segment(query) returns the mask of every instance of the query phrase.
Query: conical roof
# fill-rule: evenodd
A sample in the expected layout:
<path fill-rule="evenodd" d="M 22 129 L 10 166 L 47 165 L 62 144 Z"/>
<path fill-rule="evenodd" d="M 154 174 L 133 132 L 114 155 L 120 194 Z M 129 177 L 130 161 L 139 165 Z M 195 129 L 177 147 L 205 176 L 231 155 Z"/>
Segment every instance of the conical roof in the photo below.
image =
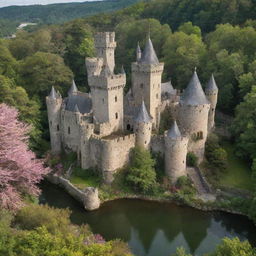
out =
<path fill-rule="evenodd" d="M 138 114 L 135 119 L 136 122 L 147 123 L 151 121 L 152 119 L 149 115 L 146 108 L 144 101 L 143 101 L 138 113 Z"/>
<path fill-rule="evenodd" d="M 146 43 L 144 51 L 143 51 L 141 59 L 140 58 L 139 63 L 146 64 L 159 64 L 159 61 L 154 49 L 152 42 L 150 38 L 149 37 Z"/>
<path fill-rule="evenodd" d="M 215 81 L 214 76 L 213 74 L 212 74 L 210 79 L 206 87 L 206 92 L 214 92 L 218 91 L 218 88 Z"/>
<path fill-rule="evenodd" d="M 137 53 L 141 53 L 141 50 L 139 42 L 138 41 L 137 47 L 137 51 L 136 49 Z"/>
<path fill-rule="evenodd" d="M 177 138 L 181 137 L 181 134 L 179 128 L 178 128 L 176 120 L 175 120 L 171 128 L 168 130 L 167 135 L 168 137 L 173 138 Z"/>
<path fill-rule="evenodd" d="M 74 80 L 72 81 L 72 85 L 69 90 L 68 94 L 73 94 L 78 92 L 78 90 Z"/>
<path fill-rule="evenodd" d="M 121 70 L 121 74 L 125 74 L 124 66 L 122 64 Z"/>
<path fill-rule="evenodd" d="M 57 92 L 56 92 L 54 87 L 52 85 L 51 91 L 49 95 L 50 98 L 54 99 L 58 98 Z"/>
<path fill-rule="evenodd" d="M 74 112 L 76 112 L 80 113 L 80 111 L 77 104 L 76 103 L 74 110 Z"/>
<path fill-rule="evenodd" d="M 194 71 L 194 73 L 187 87 L 183 93 L 181 98 L 181 102 L 182 104 L 191 105 L 198 105 L 209 104 L 209 103 L 207 99 L 203 90 L 200 82 L 196 71 Z"/>

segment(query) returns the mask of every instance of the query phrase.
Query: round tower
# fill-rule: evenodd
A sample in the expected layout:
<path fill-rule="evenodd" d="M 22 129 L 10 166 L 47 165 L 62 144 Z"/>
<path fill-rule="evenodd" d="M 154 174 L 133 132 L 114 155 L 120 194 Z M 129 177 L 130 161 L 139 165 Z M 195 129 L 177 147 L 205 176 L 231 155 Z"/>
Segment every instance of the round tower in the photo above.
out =
<path fill-rule="evenodd" d="M 215 81 L 213 74 L 212 75 L 207 85 L 205 90 L 207 98 L 210 103 L 211 104 L 209 113 L 208 118 L 208 132 L 210 132 L 213 130 L 215 123 L 214 118 L 215 120 L 215 111 L 217 103 L 218 93 L 218 88 Z"/>
<path fill-rule="evenodd" d="M 61 114 L 61 110 L 62 100 L 61 95 L 57 92 L 55 90 L 53 86 L 52 88 L 49 96 L 46 97 L 47 110 L 48 116 L 50 134 L 51 146 L 51 151 L 55 154 L 57 154 L 61 152 L 61 117 L 60 119 Z"/>
<path fill-rule="evenodd" d="M 137 117 L 133 120 L 135 121 L 134 124 L 136 139 L 136 146 L 144 147 L 144 148 L 148 149 L 150 144 L 152 128 L 152 119 L 149 115 L 146 108 L 144 101 L 143 101 L 138 113 Z"/>
<path fill-rule="evenodd" d="M 187 87 L 181 97 L 179 107 L 179 115 L 178 115 L 180 127 L 187 137 L 189 137 L 188 150 L 196 154 L 199 159 L 199 163 L 203 160 L 204 154 L 205 144 L 208 132 L 208 115 L 210 107 L 210 104 L 206 97 L 196 72 L 196 69 Z"/>
<path fill-rule="evenodd" d="M 166 175 L 170 178 L 172 183 L 175 184 L 178 178 L 187 174 L 186 171 L 186 159 L 188 142 L 188 138 L 181 135 L 180 131 L 177 125 L 176 121 L 174 121 L 174 123 L 170 130 L 168 130 L 165 134 L 165 171 Z"/>

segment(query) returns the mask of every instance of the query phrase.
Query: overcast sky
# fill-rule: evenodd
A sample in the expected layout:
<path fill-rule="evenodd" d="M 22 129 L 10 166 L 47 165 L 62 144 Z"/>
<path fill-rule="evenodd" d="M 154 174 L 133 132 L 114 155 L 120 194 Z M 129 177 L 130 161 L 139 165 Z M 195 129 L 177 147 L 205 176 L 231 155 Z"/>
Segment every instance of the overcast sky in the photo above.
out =
<path fill-rule="evenodd" d="M 0 8 L 3 7 L 14 5 L 27 5 L 40 4 L 44 4 L 61 3 L 66 3 L 77 2 L 94 1 L 92 0 L 0 0 Z"/>

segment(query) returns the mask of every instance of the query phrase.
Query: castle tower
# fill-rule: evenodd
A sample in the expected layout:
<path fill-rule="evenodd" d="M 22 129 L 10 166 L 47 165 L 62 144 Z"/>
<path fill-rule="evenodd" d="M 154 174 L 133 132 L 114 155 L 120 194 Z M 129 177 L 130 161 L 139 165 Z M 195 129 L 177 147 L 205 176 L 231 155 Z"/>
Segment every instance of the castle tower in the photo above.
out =
<path fill-rule="evenodd" d="M 165 171 L 166 175 L 170 178 L 172 183 L 175 184 L 178 178 L 187 174 L 186 171 L 186 159 L 188 142 L 188 138 L 181 135 L 180 131 L 177 125 L 176 121 L 175 120 L 174 123 L 170 130 L 168 130 L 165 134 Z"/>
<path fill-rule="evenodd" d="M 187 87 L 183 93 L 180 100 L 179 109 L 179 115 L 178 115 L 180 127 L 184 130 L 185 135 L 189 137 L 188 151 L 192 151 L 194 153 L 198 156 L 200 162 L 203 160 L 205 144 L 207 136 L 208 130 L 208 115 L 210 107 L 210 104 L 205 95 L 198 77 L 196 69 Z"/>
<path fill-rule="evenodd" d="M 123 90 L 126 83 L 126 73 L 121 73 L 116 75 L 110 70 L 108 66 L 103 66 L 102 70 L 99 76 L 94 76 L 88 77 L 88 81 L 90 86 L 91 92 L 92 103 L 94 118 L 94 122 L 100 124 L 105 123 L 109 123 L 111 126 L 109 133 L 119 130 L 123 130 Z"/>
<path fill-rule="evenodd" d="M 54 154 L 57 154 L 61 152 L 61 133 L 60 129 L 61 125 L 60 126 L 61 118 L 61 110 L 62 100 L 61 95 L 57 92 L 55 90 L 53 86 L 52 88 L 49 96 L 46 97 L 47 110 L 48 116 L 50 135 L 51 145 L 51 149 Z"/>
<path fill-rule="evenodd" d="M 218 93 L 218 88 L 215 81 L 213 74 L 212 75 L 207 85 L 205 90 L 207 98 L 211 105 L 208 117 L 208 132 L 211 132 L 214 127 L 215 123 L 214 118 L 215 120 L 215 111 L 217 103 Z"/>
<path fill-rule="evenodd" d="M 151 140 L 152 126 L 152 119 L 149 115 L 147 111 L 146 107 L 143 100 L 137 116 L 134 121 L 135 126 L 136 144 L 138 146 L 143 147 L 147 149 L 149 148 L 150 140 Z"/>
<path fill-rule="evenodd" d="M 100 32 L 95 34 L 95 45 L 97 57 L 103 59 L 103 65 L 107 65 L 112 73 L 114 71 L 115 63 L 115 50 L 116 46 L 115 37 L 115 33 L 113 32 Z"/>
<path fill-rule="evenodd" d="M 159 107 L 161 103 L 161 81 L 164 64 L 159 62 L 152 43 L 150 38 L 148 38 L 144 50 L 140 58 L 140 48 L 137 49 L 137 61 L 134 63 L 132 63 L 132 94 L 134 98 L 135 104 L 137 107 L 141 106 L 143 99 L 149 112 L 153 119 L 153 129 L 158 128 L 160 120 L 160 114 Z"/>

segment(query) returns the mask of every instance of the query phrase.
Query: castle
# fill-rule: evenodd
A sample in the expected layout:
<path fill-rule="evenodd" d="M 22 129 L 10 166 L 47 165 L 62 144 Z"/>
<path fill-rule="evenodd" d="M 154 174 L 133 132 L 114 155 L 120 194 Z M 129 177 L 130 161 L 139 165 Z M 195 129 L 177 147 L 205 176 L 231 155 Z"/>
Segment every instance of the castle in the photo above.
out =
<path fill-rule="evenodd" d="M 193 75 L 187 87 L 182 94 L 173 88 L 171 82 L 162 83 L 162 76 L 164 64 L 159 61 L 150 38 L 148 38 L 143 53 L 138 45 L 136 53 L 136 61 L 131 65 L 132 77 L 131 88 L 125 96 L 124 89 L 126 82 L 126 75 L 123 67 L 118 75 L 114 73 L 116 44 L 114 32 L 100 32 L 95 35 L 96 58 L 87 58 L 86 63 L 90 93 L 79 92 L 74 81 L 68 93 L 68 97 L 64 98 L 53 87 L 46 99 L 50 131 L 51 145 L 52 152 L 58 154 L 63 150 L 77 152 L 78 161 L 83 169 L 95 168 L 101 171 L 105 182 L 111 183 L 113 177 L 113 173 L 128 163 L 131 150 L 136 145 L 162 154 L 165 158 L 165 172 L 174 184 L 179 176 L 187 175 L 186 166 L 186 157 L 188 152 L 193 152 L 201 162 L 204 156 L 205 143 L 209 132 L 213 129 L 216 104 L 217 104 L 218 91 L 213 74 L 204 92 L 195 70 Z M 158 135 L 161 115 L 167 108 L 170 115 L 170 119 L 175 120 L 171 128 L 162 135 Z"/>

